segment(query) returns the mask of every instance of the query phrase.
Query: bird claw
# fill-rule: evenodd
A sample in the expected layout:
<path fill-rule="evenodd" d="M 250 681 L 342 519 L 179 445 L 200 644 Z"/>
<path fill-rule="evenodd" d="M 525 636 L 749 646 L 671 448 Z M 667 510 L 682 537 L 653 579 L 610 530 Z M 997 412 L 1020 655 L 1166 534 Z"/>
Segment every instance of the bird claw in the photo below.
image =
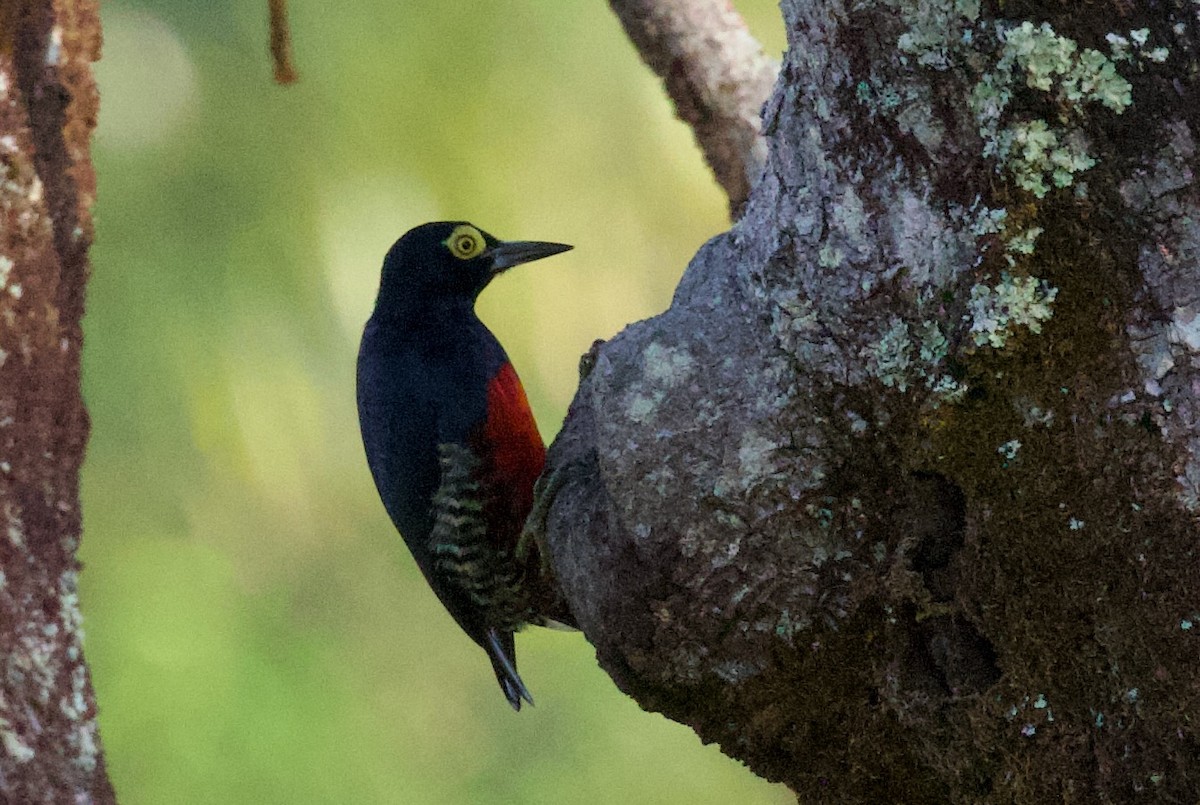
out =
<path fill-rule="evenodd" d="M 533 507 L 527 518 L 516 547 L 515 556 L 523 564 L 527 562 L 530 550 L 536 546 L 540 557 L 540 572 L 546 576 L 550 571 L 546 541 L 547 523 L 550 508 L 559 491 L 567 484 L 573 474 L 568 467 L 553 470 L 540 476 L 535 485 Z M 591 374 L 597 362 L 601 347 L 606 343 L 604 339 L 596 339 L 585 354 L 580 358 L 578 367 L 579 377 L 581 383 Z"/>
<path fill-rule="evenodd" d="M 584 469 L 577 464 L 569 464 L 546 473 L 535 484 L 535 501 L 515 550 L 515 556 L 521 566 L 526 568 L 527 589 L 534 591 L 532 595 L 536 617 L 532 622 L 544 627 L 577 631 L 578 627 L 566 601 L 549 558 L 548 537 L 548 519 L 550 509 L 561 490 L 584 475 Z M 538 555 L 536 567 L 530 552 L 536 550 Z"/>
<path fill-rule="evenodd" d="M 563 486 L 559 471 L 552 471 L 539 477 L 534 487 L 534 504 L 526 520 L 515 549 L 515 557 L 522 566 L 528 563 L 531 550 L 536 550 L 539 557 L 539 574 L 545 576 L 549 571 L 549 563 L 546 539 L 549 511 L 558 492 Z"/>

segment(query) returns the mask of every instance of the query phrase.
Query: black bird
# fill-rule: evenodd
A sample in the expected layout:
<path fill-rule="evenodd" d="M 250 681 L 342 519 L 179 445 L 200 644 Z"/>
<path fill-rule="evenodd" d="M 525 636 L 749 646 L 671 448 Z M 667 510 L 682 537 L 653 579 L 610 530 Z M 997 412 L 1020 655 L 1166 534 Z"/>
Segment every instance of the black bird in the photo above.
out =
<path fill-rule="evenodd" d="M 434 592 L 467 635 L 487 652 L 503 692 L 514 709 L 533 700 L 515 668 L 514 631 L 544 619 L 534 611 L 526 582 L 539 557 L 516 558 L 517 543 L 533 502 L 533 486 L 545 463 L 545 448 L 520 381 L 500 343 L 474 312 L 475 300 L 492 279 L 513 266 L 567 251 L 573 247 L 556 243 L 499 240 L 467 222 L 427 223 L 408 232 L 393 245 L 385 257 L 376 305 L 363 334 L 357 365 L 357 401 L 366 457 L 383 504 Z"/>

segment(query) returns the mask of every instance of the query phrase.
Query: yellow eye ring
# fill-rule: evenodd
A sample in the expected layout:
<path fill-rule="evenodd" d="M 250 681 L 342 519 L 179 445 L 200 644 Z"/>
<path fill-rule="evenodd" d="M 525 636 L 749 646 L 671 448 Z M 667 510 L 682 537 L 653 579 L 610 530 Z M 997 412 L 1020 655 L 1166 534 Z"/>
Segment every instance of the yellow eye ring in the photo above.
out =
<path fill-rule="evenodd" d="M 455 258 L 464 260 L 471 259 L 480 255 L 486 248 L 486 243 L 482 234 L 475 227 L 468 225 L 460 225 L 453 230 L 449 236 L 443 243 Z"/>

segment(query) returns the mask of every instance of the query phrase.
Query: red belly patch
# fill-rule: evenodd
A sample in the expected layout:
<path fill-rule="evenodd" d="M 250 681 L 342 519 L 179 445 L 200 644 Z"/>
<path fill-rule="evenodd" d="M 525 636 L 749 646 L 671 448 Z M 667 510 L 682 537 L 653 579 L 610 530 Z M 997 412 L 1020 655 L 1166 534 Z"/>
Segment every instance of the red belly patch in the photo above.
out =
<path fill-rule="evenodd" d="M 502 529 L 511 533 L 513 539 L 518 534 L 533 503 L 533 487 L 545 464 L 545 448 L 522 385 L 511 363 L 506 362 L 487 385 L 487 417 L 483 430 L 485 445 L 485 484 L 494 495 L 492 516 L 504 522 Z"/>

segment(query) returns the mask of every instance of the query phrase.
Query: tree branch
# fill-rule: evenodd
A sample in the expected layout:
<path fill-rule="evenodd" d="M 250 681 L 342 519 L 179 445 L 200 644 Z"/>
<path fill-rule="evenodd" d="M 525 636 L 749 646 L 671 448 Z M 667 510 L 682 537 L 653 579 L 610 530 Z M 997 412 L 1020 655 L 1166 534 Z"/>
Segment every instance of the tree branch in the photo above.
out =
<path fill-rule="evenodd" d="M 89 428 L 80 388 L 81 327 L 96 183 L 89 156 L 98 100 L 90 64 L 99 56 L 100 22 L 93 0 L 16 0 L 0 4 L 0 801 L 28 803 L 68 802 L 109 803 L 114 801 L 97 732 L 96 703 L 83 651 L 76 552 L 81 536 L 79 473 Z"/>
<path fill-rule="evenodd" d="M 683 722 L 768 779 L 785 781 L 804 801 L 998 803 L 1080 799 L 1193 801 L 1198 784 L 1200 627 L 1196 550 L 1200 495 L 1200 24 L 1192 8 L 1170 4 L 1041 4 L 1032 21 L 1018 16 L 1029 4 L 783 0 L 791 48 L 767 113 L 770 159 L 737 226 L 706 244 L 688 266 L 668 312 L 629 327 L 597 350 L 547 461 L 554 501 L 539 501 L 550 565 L 600 664 L 642 706 Z"/>
<path fill-rule="evenodd" d="M 764 53 L 728 0 L 610 0 L 610 5 L 646 64 L 662 79 L 679 118 L 691 126 L 708 163 L 728 197 L 732 216 L 738 217 L 765 163 L 766 147 L 761 134 L 761 111 L 776 77 L 778 65 Z"/>

